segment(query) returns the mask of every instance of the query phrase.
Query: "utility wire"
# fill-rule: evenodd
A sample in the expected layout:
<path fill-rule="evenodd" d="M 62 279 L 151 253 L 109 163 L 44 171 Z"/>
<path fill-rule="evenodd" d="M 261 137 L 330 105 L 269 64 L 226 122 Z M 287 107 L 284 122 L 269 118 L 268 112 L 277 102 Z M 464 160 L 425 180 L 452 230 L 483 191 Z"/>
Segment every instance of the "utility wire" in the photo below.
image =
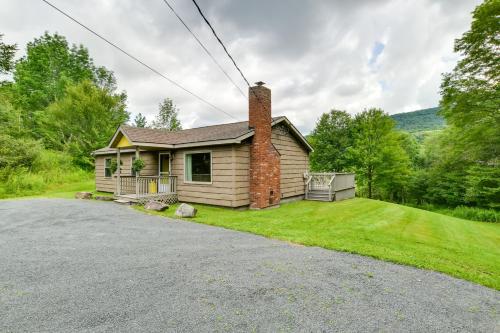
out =
<path fill-rule="evenodd" d="M 234 65 L 248 86 L 249 87 L 250 87 L 250 83 L 249 82 L 246 78 L 243 73 L 240 69 L 231 55 L 228 51 L 224 44 L 215 31 L 211 24 L 205 16 L 201 9 L 196 1 L 197 0 L 192 0 L 198 11 L 200 15 L 201 15 L 205 22 L 209 27 L 216 38 L 224 50 L 225 52 L 231 60 Z"/>
<path fill-rule="evenodd" d="M 207 25 L 208 25 L 216 39 L 217 39 L 219 43 L 222 47 L 227 55 L 230 59 L 236 68 L 247 85 L 250 89 L 249 89 L 253 94 L 256 98 L 259 104 L 265 109 L 267 109 L 265 105 L 263 105 L 259 97 L 254 91 L 251 86 L 249 82 L 233 58 L 220 38 L 215 31 L 213 27 L 206 17 L 196 1 L 197 0 L 192 0 L 198 11 Z"/>
<path fill-rule="evenodd" d="M 211 53 L 200 40 L 175 10 L 167 0 L 163 0 L 163 1 L 184 26 L 191 34 L 198 43 L 212 60 L 217 66 L 224 74 L 231 83 L 238 89 L 242 96 L 246 99 L 246 95 L 245 94 L 224 69 L 218 62 Z"/>
<path fill-rule="evenodd" d="M 206 100 L 195 93 L 189 90 L 181 85 L 160 72 L 142 61 L 120 47 L 99 34 L 74 18 L 51 3 L 46 0 L 40 0 L 42 1 L 54 9 L 68 18 L 82 27 L 96 36 L 138 63 L 145 67 L 154 73 L 160 76 L 175 86 L 196 98 L 216 110 L 221 112 L 234 119 L 237 120 L 234 116 L 225 111 L 211 103 Z"/>

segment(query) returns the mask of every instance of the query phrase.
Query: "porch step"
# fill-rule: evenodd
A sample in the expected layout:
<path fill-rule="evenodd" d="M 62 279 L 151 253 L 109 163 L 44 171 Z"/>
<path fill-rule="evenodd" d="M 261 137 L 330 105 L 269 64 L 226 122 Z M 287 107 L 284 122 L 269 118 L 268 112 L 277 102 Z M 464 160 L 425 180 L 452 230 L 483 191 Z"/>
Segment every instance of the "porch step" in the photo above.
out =
<path fill-rule="evenodd" d="M 327 191 L 313 191 L 315 190 L 308 192 L 307 199 L 307 200 L 324 201 L 330 201 L 329 198 L 329 192 Z M 333 200 L 333 196 L 332 194 L 332 198 Z"/>
<path fill-rule="evenodd" d="M 115 200 L 114 201 L 114 202 L 119 204 L 126 205 L 131 205 L 133 202 L 129 200 L 123 199 L 117 199 Z"/>

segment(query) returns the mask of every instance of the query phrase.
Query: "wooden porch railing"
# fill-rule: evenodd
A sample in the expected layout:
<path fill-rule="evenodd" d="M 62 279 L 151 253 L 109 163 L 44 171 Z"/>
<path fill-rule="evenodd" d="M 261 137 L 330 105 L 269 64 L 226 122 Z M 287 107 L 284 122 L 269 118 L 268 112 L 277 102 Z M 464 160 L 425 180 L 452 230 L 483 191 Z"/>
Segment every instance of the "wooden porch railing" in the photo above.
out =
<path fill-rule="evenodd" d="M 305 199 L 316 197 L 316 201 L 320 197 L 325 200 L 332 201 L 338 191 L 342 191 L 348 189 L 353 189 L 355 186 L 353 173 L 340 173 L 333 172 L 329 173 L 307 173 L 305 179 Z"/>
<path fill-rule="evenodd" d="M 177 176 L 120 176 L 120 193 L 116 193 L 119 195 L 128 194 L 134 194 L 138 196 L 146 196 L 146 195 L 162 193 L 168 194 L 172 194 L 176 193 L 177 189 Z"/>

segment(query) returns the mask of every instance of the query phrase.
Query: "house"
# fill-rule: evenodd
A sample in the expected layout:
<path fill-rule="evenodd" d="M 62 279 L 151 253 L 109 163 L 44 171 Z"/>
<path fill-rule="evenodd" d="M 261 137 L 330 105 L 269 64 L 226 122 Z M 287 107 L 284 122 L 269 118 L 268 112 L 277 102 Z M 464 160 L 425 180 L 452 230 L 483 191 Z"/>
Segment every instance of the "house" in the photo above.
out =
<path fill-rule="evenodd" d="M 122 125 L 118 128 L 107 147 L 95 151 L 96 190 L 115 193 L 116 197 L 128 200 L 142 202 L 153 198 L 167 202 L 177 201 L 210 204 L 231 207 L 248 207 L 258 209 L 276 205 L 285 200 L 304 198 L 306 189 L 312 189 L 311 176 L 308 176 L 309 166 L 309 153 L 313 150 L 305 138 L 286 117 L 271 117 L 271 91 L 260 82 L 249 91 L 249 120 L 245 121 L 169 132 L 157 129 L 141 128 Z M 145 166 L 138 175 L 133 173 L 132 166 L 133 160 L 140 158 L 145 162 Z M 122 166 L 113 175 L 111 169 L 112 159 L 121 160 Z"/>

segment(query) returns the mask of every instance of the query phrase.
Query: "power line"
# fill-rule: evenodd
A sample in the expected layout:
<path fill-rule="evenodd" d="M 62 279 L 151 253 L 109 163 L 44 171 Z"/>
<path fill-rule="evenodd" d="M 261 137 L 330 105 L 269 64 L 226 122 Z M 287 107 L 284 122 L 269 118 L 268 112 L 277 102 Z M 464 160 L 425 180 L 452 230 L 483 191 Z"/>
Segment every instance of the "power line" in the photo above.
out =
<path fill-rule="evenodd" d="M 167 0 L 163 0 L 163 1 L 170 9 L 173 13 L 191 34 L 198 43 L 213 61 L 217 66 L 224 74 L 231 83 L 238 89 L 242 96 L 246 99 L 246 95 L 223 68 L 217 61 L 211 53 L 194 33 L 180 16 L 170 4 Z"/>
<path fill-rule="evenodd" d="M 46 0 L 40 0 L 42 1 L 51 7 L 71 20 L 79 25 L 99 38 L 107 43 L 127 56 L 137 62 L 151 71 L 156 74 L 160 76 L 172 84 L 196 98 L 204 103 L 217 110 L 236 120 L 237 120 L 234 116 L 221 109 L 198 95 L 192 92 L 178 83 L 168 77 L 139 59 L 99 34 L 74 18 L 51 3 Z"/>
<path fill-rule="evenodd" d="M 265 109 L 268 111 L 266 106 L 262 103 L 259 97 L 252 88 L 249 82 L 233 58 L 220 38 L 215 31 L 213 27 L 206 17 L 196 1 L 197 0 L 192 0 L 192 1 L 196 7 L 199 13 L 202 17 L 205 22 L 209 27 L 217 40 L 238 71 L 245 82 L 250 89 L 249 89 L 256 98 L 258 103 Z"/>
<path fill-rule="evenodd" d="M 241 70 L 240 69 L 231 55 L 228 51 L 221 39 L 219 37 L 210 23 L 203 13 L 201 9 L 197 3 L 196 0 L 192 0 L 198 11 L 200 15 L 201 15 L 205 22 L 209 27 L 216 38 L 224 50 L 225 52 L 231 60 L 234 65 L 248 86 L 249 87 L 251 86 Z"/>

